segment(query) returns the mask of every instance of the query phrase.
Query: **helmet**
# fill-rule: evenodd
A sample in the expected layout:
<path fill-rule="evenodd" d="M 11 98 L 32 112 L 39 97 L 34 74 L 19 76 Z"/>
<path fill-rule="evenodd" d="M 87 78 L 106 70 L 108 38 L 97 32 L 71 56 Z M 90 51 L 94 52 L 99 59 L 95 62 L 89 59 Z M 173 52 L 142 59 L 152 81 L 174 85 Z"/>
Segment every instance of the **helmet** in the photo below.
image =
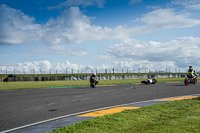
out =
<path fill-rule="evenodd" d="M 96 76 L 96 73 L 92 73 L 92 76 Z"/>
<path fill-rule="evenodd" d="M 192 69 L 192 66 L 189 66 L 189 69 Z"/>

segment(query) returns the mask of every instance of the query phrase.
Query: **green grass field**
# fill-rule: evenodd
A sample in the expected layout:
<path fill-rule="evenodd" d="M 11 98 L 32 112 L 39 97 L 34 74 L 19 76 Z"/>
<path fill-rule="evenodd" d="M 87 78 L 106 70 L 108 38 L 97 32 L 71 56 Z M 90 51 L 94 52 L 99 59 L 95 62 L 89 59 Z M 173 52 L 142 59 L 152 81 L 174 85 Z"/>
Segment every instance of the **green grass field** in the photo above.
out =
<path fill-rule="evenodd" d="M 151 106 L 143 107 L 139 109 L 133 110 L 126 110 L 120 113 L 116 113 L 111 115 L 107 115 L 100 117 L 81 122 L 82 123 L 77 123 L 71 126 L 67 126 L 60 129 L 56 129 L 51 133 L 200 133 L 200 97 L 199 100 L 183 100 L 157 104 Z"/>
<path fill-rule="evenodd" d="M 1 82 L 0 85 L 0 90 L 20 89 L 35 89 L 42 88 L 55 87 L 72 86 L 89 86 L 89 81 L 87 80 L 80 80 L 78 81 L 36 81 L 14 82 Z M 124 80 L 100 80 L 98 85 L 108 85 L 125 84 L 136 84 L 140 83 L 140 82 L 145 79 L 128 79 Z M 157 79 L 159 83 L 160 82 L 169 82 L 184 81 L 184 78 L 167 78 L 165 79 Z"/>

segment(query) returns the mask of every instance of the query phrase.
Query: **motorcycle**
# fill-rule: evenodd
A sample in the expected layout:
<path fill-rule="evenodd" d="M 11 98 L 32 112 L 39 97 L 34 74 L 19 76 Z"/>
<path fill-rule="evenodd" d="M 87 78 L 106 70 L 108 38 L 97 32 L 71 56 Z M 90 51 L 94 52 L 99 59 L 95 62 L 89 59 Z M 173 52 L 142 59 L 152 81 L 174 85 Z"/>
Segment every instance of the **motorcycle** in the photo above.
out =
<path fill-rule="evenodd" d="M 152 84 L 156 84 L 157 80 L 155 79 L 148 79 L 140 82 L 143 84 L 148 84 L 146 85 Z"/>
<path fill-rule="evenodd" d="M 90 87 L 95 88 L 98 83 L 98 81 L 94 80 L 90 82 Z"/>
<path fill-rule="evenodd" d="M 192 84 L 194 84 L 194 86 L 197 82 L 197 77 L 194 78 L 191 74 L 187 74 L 185 80 L 184 81 L 185 85 Z"/>

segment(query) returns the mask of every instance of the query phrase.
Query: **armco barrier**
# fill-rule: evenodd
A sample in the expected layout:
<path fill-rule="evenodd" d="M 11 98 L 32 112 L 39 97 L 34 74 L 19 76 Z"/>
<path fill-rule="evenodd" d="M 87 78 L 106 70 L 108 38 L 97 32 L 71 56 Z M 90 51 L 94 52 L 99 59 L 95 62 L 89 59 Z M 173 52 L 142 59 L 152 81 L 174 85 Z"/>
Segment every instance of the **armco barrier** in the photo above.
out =
<path fill-rule="evenodd" d="M 90 76 L 81 76 L 75 75 L 77 76 L 54 76 L 38 77 L 20 77 L 14 76 L 8 77 L 4 79 L 5 82 L 20 81 L 60 81 L 65 80 L 63 81 L 74 80 L 89 80 L 90 78 Z M 185 76 L 185 74 L 175 74 L 171 73 L 169 74 L 160 74 L 144 75 L 97 75 L 97 80 L 111 80 L 128 79 L 140 79 L 157 78 L 184 78 Z"/>

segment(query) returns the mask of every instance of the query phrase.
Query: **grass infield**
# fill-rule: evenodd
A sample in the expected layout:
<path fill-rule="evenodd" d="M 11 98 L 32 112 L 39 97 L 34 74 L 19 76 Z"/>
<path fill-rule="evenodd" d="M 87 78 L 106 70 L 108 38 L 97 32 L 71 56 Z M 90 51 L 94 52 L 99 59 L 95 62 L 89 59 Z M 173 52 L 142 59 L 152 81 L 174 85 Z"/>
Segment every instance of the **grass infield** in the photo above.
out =
<path fill-rule="evenodd" d="M 194 133 L 200 132 L 200 98 L 194 100 L 186 100 L 174 101 L 165 103 L 161 103 L 148 106 L 133 110 L 126 110 L 122 112 L 95 118 L 84 121 L 79 123 L 75 123 L 74 125 L 64 127 L 59 129 L 55 129 L 52 133 L 117 133 L 158 133 L 156 132 L 163 133 Z"/>
<path fill-rule="evenodd" d="M 35 81 L 17 82 L 0 82 L 0 90 L 4 90 L 19 89 L 36 89 L 41 88 L 58 87 L 64 87 L 71 86 L 69 87 L 76 86 L 89 86 L 89 81 L 87 80 L 80 80 L 78 81 Z M 137 84 L 141 83 L 142 80 L 145 80 L 143 79 L 127 79 L 123 80 L 99 80 L 99 84 L 96 86 L 101 85 L 109 85 L 126 84 Z M 184 78 L 165 78 L 163 79 L 157 79 L 159 83 L 160 82 L 171 82 L 184 81 Z"/>

